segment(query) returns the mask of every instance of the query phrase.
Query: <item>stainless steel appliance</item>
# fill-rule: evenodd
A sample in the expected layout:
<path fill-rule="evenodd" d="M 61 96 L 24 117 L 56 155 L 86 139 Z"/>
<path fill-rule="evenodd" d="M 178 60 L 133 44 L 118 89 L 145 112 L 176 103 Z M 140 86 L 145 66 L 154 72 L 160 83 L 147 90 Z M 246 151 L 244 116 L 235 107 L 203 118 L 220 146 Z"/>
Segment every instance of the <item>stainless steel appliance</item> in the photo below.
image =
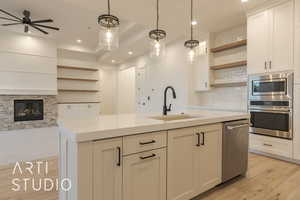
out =
<path fill-rule="evenodd" d="M 262 76 L 256 75 L 249 77 L 249 99 L 248 108 L 251 115 L 251 126 L 248 131 L 253 134 L 258 134 L 287 139 L 293 139 L 293 73 L 289 72 L 284 72 L 284 73 L 261 75 Z"/>
<path fill-rule="evenodd" d="M 225 122 L 223 128 L 223 141 L 222 145 L 223 149 L 222 154 L 222 182 L 225 182 L 237 176 L 246 174 L 248 165 L 248 156 L 249 136 L 248 132 L 249 128 L 249 120 L 238 120 L 240 121 Z"/>

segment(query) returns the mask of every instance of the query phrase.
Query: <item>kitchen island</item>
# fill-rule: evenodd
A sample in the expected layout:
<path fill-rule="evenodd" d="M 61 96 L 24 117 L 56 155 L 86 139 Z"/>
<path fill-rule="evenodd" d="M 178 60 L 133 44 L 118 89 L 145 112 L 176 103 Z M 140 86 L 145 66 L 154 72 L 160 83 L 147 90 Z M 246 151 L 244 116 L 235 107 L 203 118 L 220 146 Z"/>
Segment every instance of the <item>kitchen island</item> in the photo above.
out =
<path fill-rule="evenodd" d="M 221 183 L 222 171 L 222 136 L 223 122 L 245 119 L 249 118 L 248 113 L 227 112 L 199 110 L 191 110 L 182 115 L 171 115 L 167 118 L 154 114 L 137 114 L 105 115 L 90 119 L 76 119 L 60 120 L 59 124 L 60 130 L 60 179 L 68 178 L 73 182 L 70 191 L 60 191 L 60 200 L 179 200 L 188 200 L 212 188 Z"/>

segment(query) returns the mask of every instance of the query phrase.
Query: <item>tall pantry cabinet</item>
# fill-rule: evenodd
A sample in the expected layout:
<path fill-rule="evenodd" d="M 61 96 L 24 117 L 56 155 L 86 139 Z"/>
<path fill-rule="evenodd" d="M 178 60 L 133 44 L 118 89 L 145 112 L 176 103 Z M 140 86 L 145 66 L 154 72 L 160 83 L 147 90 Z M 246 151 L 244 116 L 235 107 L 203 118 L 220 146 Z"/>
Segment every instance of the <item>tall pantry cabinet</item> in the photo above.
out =
<path fill-rule="evenodd" d="M 300 0 L 295 0 L 295 47 L 294 45 L 295 55 L 294 59 L 295 63 L 295 77 L 294 98 L 294 139 L 293 143 L 294 149 L 294 159 L 299 160 L 300 160 L 300 123 L 299 125 L 300 117 Z"/>

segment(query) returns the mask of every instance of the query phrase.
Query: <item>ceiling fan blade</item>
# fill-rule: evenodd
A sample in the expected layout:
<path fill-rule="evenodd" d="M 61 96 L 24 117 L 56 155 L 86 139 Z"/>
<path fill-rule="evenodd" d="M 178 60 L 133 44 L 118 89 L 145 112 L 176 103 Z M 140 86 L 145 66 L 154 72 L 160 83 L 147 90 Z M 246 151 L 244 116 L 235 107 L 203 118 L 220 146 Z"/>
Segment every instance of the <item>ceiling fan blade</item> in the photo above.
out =
<path fill-rule="evenodd" d="M 31 22 L 33 23 L 50 23 L 54 21 L 51 19 L 47 19 L 45 20 L 37 20 Z"/>
<path fill-rule="evenodd" d="M 22 22 L 22 21 L 8 18 L 4 17 L 0 17 L 0 19 L 12 21 L 18 22 Z"/>
<path fill-rule="evenodd" d="M 22 21 L 22 19 L 7 12 L 1 9 L 0 8 L 0 12 L 4 13 L 18 20 Z"/>
<path fill-rule="evenodd" d="M 56 27 L 46 26 L 45 25 L 33 24 L 35 26 L 46 28 L 56 30 L 58 30 L 56 31 L 60 30 L 60 29 Z"/>
<path fill-rule="evenodd" d="M 47 34 L 49 33 L 39 28 L 34 25 L 30 24 L 30 26 L 36 29 L 45 34 Z"/>
<path fill-rule="evenodd" d="M 18 23 L 14 23 L 6 24 L 2 24 L 2 26 L 9 26 L 13 25 L 24 24 L 20 22 Z"/>

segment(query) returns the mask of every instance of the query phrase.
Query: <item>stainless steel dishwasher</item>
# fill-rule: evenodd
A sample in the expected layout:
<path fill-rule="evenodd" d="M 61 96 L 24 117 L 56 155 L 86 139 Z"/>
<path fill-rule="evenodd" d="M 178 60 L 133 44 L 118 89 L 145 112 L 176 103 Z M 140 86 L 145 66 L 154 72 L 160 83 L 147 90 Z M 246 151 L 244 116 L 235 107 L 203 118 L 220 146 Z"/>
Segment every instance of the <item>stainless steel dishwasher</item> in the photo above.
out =
<path fill-rule="evenodd" d="M 222 154 L 222 182 L 225 182 L 237 176 L 246 174 L 248 167 L 248 157 L 249 135 L 249 120 L 241 120 L 237 121 L 233 121 L 224 123 L 223 130 L 223 141 L 222 145 L 223 149 Z"/>

